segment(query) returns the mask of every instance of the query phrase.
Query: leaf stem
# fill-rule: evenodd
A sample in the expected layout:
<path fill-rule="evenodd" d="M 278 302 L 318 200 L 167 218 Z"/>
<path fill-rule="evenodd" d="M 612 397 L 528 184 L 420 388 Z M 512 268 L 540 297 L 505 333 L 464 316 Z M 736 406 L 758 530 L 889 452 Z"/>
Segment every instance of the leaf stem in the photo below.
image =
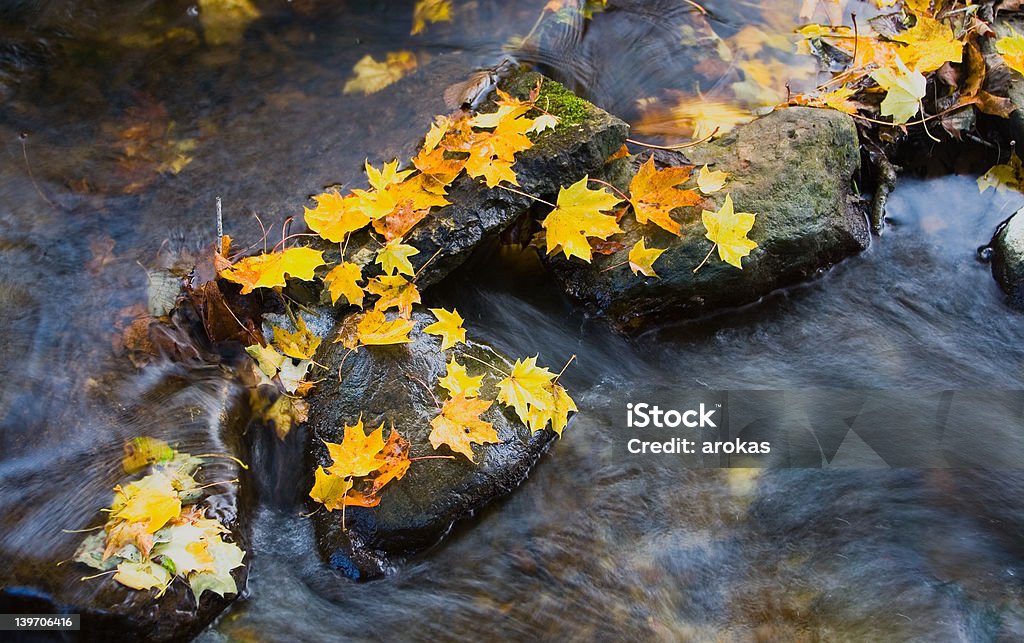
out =
<path fill-rule="evenodd" d="M 249 468 L 244 462 L 237 458 L 233 456 L 226 454 L 207 453 L 209 454 L 201 454 L 195 455 L 192 457 L 222 458 L 231 460 L 238 464 L 243 470 L 248 470 Z"/>
<path fill-rule="evenodd" d="M 706 264 L 717 246 L 717 243 L 714 243 L 700 264 L 695 268 L 694 268 L 692 272 L 695 273 Z"/>
<path fill-rule="evenodd" d="M 533 200 L 544 204 L 554 208 L 558 206 L 543 199 L 515 189 L 499 184 L 496 187 L 524 196 Z"/>
<path fill-rule="evenodd" d="M 594 178 L 588 177 L 588 180 L 610 188 L 624 201 L 630 201 L 629 197 L 615 186 L 612 184 L 603 180 Z"/>
<path fill-rule="evenodd" d="M 507 377 L 511 377 L 511 374 L 504 371 L 491 364 L 488 363 L 468 353 L 464 353 L 463 356 L 464 358 L 468 358 L 478 362 Z"/>
<path fill-rule="evenodd" d="M 666 150 L 670 151 L 692 147 L 707 141 L 716 135 L 719 131 L 721 127 L 716 127 L 710 134 L 700 139 L 681 144 L 667 146 L 663 146 L 647 143 L 633 139 L 627 137 L 626 142 L 644 147 L 655 149 Z"/>
<path fill-rule="evenodd" d="M 573 354 L 566 363 L 553 380 L 553 382 L 557 382 L 558 380 L 564 373 L 568 367 L 576 358 L 576 354 Z"/>

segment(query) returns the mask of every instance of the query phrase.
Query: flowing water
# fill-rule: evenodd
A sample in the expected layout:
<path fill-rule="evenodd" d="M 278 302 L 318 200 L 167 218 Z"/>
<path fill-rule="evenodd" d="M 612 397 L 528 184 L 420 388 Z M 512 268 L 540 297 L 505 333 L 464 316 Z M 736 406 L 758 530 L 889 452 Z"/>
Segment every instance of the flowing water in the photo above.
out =
<path fill-rule="evenodd" d="M 202 640 L 592 639 L 731 640 L 1018 640 L 1024 636 L 1024 477 L 1018 392 L 1024 382 L 1024 318 L 1009 310 L 977 251 L 1024 197 L 978 193 L 972 175 L 903 180 L 889 203 L 890 226 L 869 250 L 807 284 L 710 320 L 657 328 L 627 341 L 564 299 L 531 253 L 505 248 L 481 257 L 427 295 L 426 304 L 458 306 L 474 339 L 557 366 L 576 356 L 564 379 L 582 411 L 521 489 L 454 532 L 446 542 L 387 579 L 356 585 L 320 564 L 289 473 L 299 467 L 299 433 L 281 446 L 267 439 L 255 461 L 278 463 L 259 481 L 248 589 Z M 80 537 L 60 530 L 91 525 L 120 477 L 121 443 L 140 434 L 163 437 L 188 449 L 194 436 L 208 436 L 235 390 L 217 368 L 159 363 L 138 370 L 115 350 L 125 321 L 158 298 L 162 270 L 188 271 L 215 238 L 214 199 L 223 197 L 226 229 L 241 247 L 261 242 L 263 224 L 279 239 L 282 222 L 327 185 L 362 186 L 361 162 L 408 158 L 434 113 L 444 113 L 443 88 L 501 60 L 517 35 L 541 34 L 515 52 L 615 113 L 641 124 L 643 98 L 673 99 L 670 90 L 755 105 L 763 88 L 735 87 L 743 60 L 714 65 L 705 52 L 757 24 L 768 33 L 787 32 L 801 22 L 802 2 L 705 1 L 707 20 L 685 2 L 617 2 L 592 18 L 538 23 L 544 2 L 455 2 L 455 17 L 409 37 L 412 2 L 260 3 L 262 15 L 225 45 L 187 2 L 128 2 L 114 13 L 103 3 L 6 3 L 3 28 L 0 178 L 0 549 L 5 559 L 68 559 Z M 810 425 L 833 414 L 858 416 L 857 442 L 817 440 L 810 448 L 791 431 L 766 470 L 715 467 L 744 461 L 633 457 L 626 450 L 625 404 L 643 399 L 678 404 L 700 399 L 726 400 L 733 421 L 774 436 L 777 427 L 754 426 L 760 416 Z M 375 95 L 343 94 L 344 84 L 360 57 L 413 50 L 420 64 L 405 78 Z M 930 405 L 949 391 L 942 449 L 912 431 Z M 955 412 L 965 395 L 1001 419 L 998 428 Z"/>

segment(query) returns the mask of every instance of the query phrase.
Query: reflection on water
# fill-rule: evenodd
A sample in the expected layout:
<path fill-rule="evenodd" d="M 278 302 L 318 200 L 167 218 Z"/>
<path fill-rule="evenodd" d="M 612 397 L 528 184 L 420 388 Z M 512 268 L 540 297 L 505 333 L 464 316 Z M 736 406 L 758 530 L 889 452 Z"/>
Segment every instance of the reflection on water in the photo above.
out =
<path fill-rule="evenodd" d="M 320 565 L 292 492 L 301 448 L 262 441 L 254 462 L 274 465 L 261 483 L 249 592 L 205 637 L 210 640 L 479 639 L 499 630 L 504 637 L 590 639 L 612 632 L 625 639 L 1012 639 L 1024 636 L 1020 584 L 1023 474 L 954 471 L 692 470 L 667 461 L 623 458 L 621 408 L 636 395 L 671 397 L 681 390 L 943 388 L 1020 389 L 1024 373 L 1021 317 L 1009 311 L 976 250 L 1023 199 L 979 194 L 968 176 L 903 182 L 890 201 L 891 226 L 866 254 L 842 264 L 807 286 L 780 293 L 744 311 L 622 339 L 560 297 L 532 255 L 505 250 L 462 272 L 429 295 L 428 304 L 458 305 L 474 338 L 553 365 L 579 356 L 565 377 L 583 412 L 521 490 L 396 577 L 355 586 Z M 233 390 L 218 371 L 161 364 L 139 372 L 111 350 L 119 315 L 150 300 L 148 270 L 186 266 L 214 239 L 213 198 L 223 196 L 227 229 L 239 247 L 261 243 L 260 219 L 278 239 L 283 219 L 300 214 L 305 196 L 337 182 L 360 187 L 362 162 L 408 157 L 434 114 L 443 112 L 442 88 L 502 59 L 506 42 L 531 32 L 546 3 L 457 2 L 454 22 L 430 24 L 421 36 L 408 37 L 413 2 L 267 3 L 236 46 L 216 47 L 202 41 L 187 3 L 128 3 L 115 14 L 54 2 L 4 9 L 26 65 L 16 75 L 4 57 L 0 118 L 0 465 L 3 557 L 68 558 L 77 540 L 58 530 L 85 526 L 110 499 L 123 439 L 145 433 L 178 442 L 209 438 Z M 788 33 L 807 5 L 817 12 L 833 3 L 707 1 L 708 20 L 681 2 L 615 2 L 592 20 L 538 26 L 535 41 L 517 52 L 610 109 L 639 122 L 650 97 L 670 102 L 680 93 L 759 106 L 781 88 L 747 82 L 789 59 L 781 46 L 755 47 L 761 34 Z M 344 95 L 341 88 L 358 59 L 400 49 L 416 50 L 418 69 L 378 95 Z M 708 53 L 721 41 L 736 54 L 729 62 Z"/>

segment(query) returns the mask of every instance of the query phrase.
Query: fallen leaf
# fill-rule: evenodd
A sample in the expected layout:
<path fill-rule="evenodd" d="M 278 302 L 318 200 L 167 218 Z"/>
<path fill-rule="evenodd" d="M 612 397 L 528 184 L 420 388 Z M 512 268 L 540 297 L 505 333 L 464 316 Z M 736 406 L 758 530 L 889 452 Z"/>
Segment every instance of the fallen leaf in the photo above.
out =
<path fill-rule="evenodd" d="M 687 181 L 692 170 L 692 166 L 672 167 L 659 170 L 655 168 L 653 154 L 643 163 L 630 182 L 630 202 L 633 206 L 637 221 L 642 224 L 650 222 L 675 235 L 679 234 L 680 224 L 672 218 L 670 213 L 677 208 L 695 205 L 702 199 L 694 190 L 680 189 L 674 187 Z"/>
<path fill-rule="evenodd" d="M 351 262 L 342 262 L 325 275 L 324 282 L 328 288 L 332 303 L 337 303 L 342 296 L 349 304 L 362 307 L 364 296 L 364 289 L 357 284 L 363 278 L 360 266 Z"/>
<path fill-rule="evenodd" d="M 347 235 L 361 229 L 371 222 L 371 217 L 362 209 L 363 201 L 358 195 L 351 194 L 344 197 L 336 191 L 330 191 L 311 197 L 318 203 L 315 209 L 304 208 L 304 218 L 307 226 L 323 238 L 334 243 L 342 243 Z"/>
<path fill-rule="evenodd" d="M 532 432 L 541 430 L 550 423 L 551 427 L 560 437 L 568 421 L 568 414 L 578 410 L 574 402 L 563 387 L 552 381 L 545 387 L 551 394 L 553 402 L 546 410 L 540 410 L 531 405 L 525 423 L 530 427 Z"/>
<path fill-rule="evenodd" d="M 536 366 L 537 356 L 516 361 L 510 374 L 498 384 L 498 392 L 497 400 L 513 408 L 519 417 L 525 422 L 529 416 L 529 407 L 533 407 L 539 411 L 546 411 L 553 406 L 554 400 L 548 386 L 553 380 L 555 376 L 548 369 Z"/>
<path fill-rule="evenodd" d="M 415 273 L 414 269 L 408 257 L 418 254 L 419 250 L 412 246 L 400 243 L 396 241 L 390 241 L 377 254 L 375 263 L 380 265 L 386 275 L 404 274 L 412 277 Z"/>
<path fill-rule="evenodd" d="M 382 466 L 384 462 L 375 457 L 384 449 L 383 430 L 383 423 L 376 429 L 366 435 L 361 418 L 356 425 L 345 425 L 342 442 L 337 444 L 323 441 L 334 463 L 328 468 L 330 474 L 344 477 L 351 476 L 355 477 L 364 476 L 376 470 Z"/>
<path fill-rule="evenodd" d="M 321 339 L 308 329 L 304 320 L 301 316 L 297 316 L 295 321 L 296 327 L 295 332 L 291 332 L 279 327 L 273 327 L 275 345 L 287 356 L 299 359 L 308 359 L 312 357 L 321 343 Z"/>
<path fill-rule="evenodd" d="M 122 562 L 117 567 L 117 572 L 112 579 L 132 589 L 143 590 L 154 588 L 165 588 L 171 580 L 171 574 L 164 567 L 151 561 L 141 562 Z"/>
<path fill-rule="evenodd" d="M 455 452 L 465 455 L 470 461 L 474 461 L 472 444 L 498 443 L 500 440 L 491 423 L 481 420 L 479 416 L 493 405 L 492 401 L 466 397 L 462 395 L 455 395 L 446 400 L 439 415 L 431 421 L 432 430 L 428 437 L 435 450 L 444 443 Z"/>
<path fill-rule="evenodd" d="M 142 436 L 134 438 L 125 442 L 122 463 L 124 471 L 129 474 L 135 473 L 153 464 L 168 461 L 175 457 L 176 451 L 165 441 L 155 438 Z"/>
<path fill-rule="evenodd" d="M 425 333 L 442 337 L 441 351 L 446 350 L 461 342 L 465 342 L 466 332 L 462 325 L 464 320 L 455 309 L 450 312 L 442 308 L 431 308 L 430 311 L 438 321 L 422 329 Z"/>
<path fill-rule="evenodd" d="M 710 171 L 708 165 L 704 165 L 698 172 L 697 184 L 700 191 L 706 195 L 718 192 L 723 188 L 729 174 L 721 170 Z"/>
<path fill-rule="evenodd" d="M 387 320 L 383 312 L 375 310 L 366 313 L 358 323 L 356 338 L 361 345 L 386 345 L 408 343 L 412 341 L 408 335 L 415 325 L 411 320 L 399 318 L 391 321 Z"/>
<path fill-rule="evenodd" d="M 1018 155 L 1013 151 L 1008 162 L 1004 164 L 998 164 L 989 169 L 986 173 L 977 179 L 978 188 L 980 193 L 984 193 L 988 188 L 995 188 L 997 193 L 1011 191 L 1021 191 L 1024 186 L 1024 165 Z"/>
<path fill-rule="evenodd" d="M 576 256 L 590 263 L 592 256 L 591 248 L 586 237 L 595 237 L 605 239 L 613 234 L 622 232 L 614 216 L 606 215 L 600 213 L 614 207 L 622 200 L 603 189 L 595 190 L 587 189 L 588 175 L 584 177 L 568 188 L 560 188 L 555 209 L 541 222 L 547 233 L 546 242 L 548 255 L 560 248 L 567 258 Z"/>
<path fill-rule="evenodd" d="M 469 398 L 478 396 L 484 376 L 469 376 L 465 366 L 458 363 L 453 355 L 447 364 L 446 375 L 438 379 L 438 384 L 443 388 L 447 390 L 451 396 L 460 395 Z"/>
<path fill-rule="evenodd" d="M 721 208 L 716 212 L 702 210 L 702 220 L 707 232 L 705 236 L 717 245 L 719 255 L 722 260 L 742 270 L 741 259 L 749 254 L 752 249 L 758 245 L 746 236 L 751 229 L 755 221 L 755 214 L 740 212 L 735 212 L 731 195 L 727 194 Z"/>
<path fill-rule="evenodd" d="M 920 102 L 926 94 L 926 79 L 920 72 L 908 70 L 903 61 L 896 57 L 896 71 L 886 68 L 879 69 L 869 74 L 887 93 L 881 104 L 881 115 L 886 116 L 892 116 L 894 125 L 905 124 L 920 111 Z"/>
<path fill-rule="evenodd" d="M 410 318 L 413 304 L 421 303 L 420 294 L 414 283 L 399 275 L 381 275 L 370 280 L 366 288 L 367 292 L 378 295 L 379 299 L 374 305 L 375 310 L 383 312 L 393 307 L 398 309 L 401 317 Z"/>
<path fill-rule="evenodd" d="M 383 62 L 375 60 L 372 55 L 367 54 L 356 63 L 353 69 L 354 76 L 347 81 L 343 89 L 343 93 L 347 94 L 359 92 L 368 95 L 379 91 L 396 82 L 417 67 L 417 61 L 415 55 L 410 51 L 388 52 Z"/>
<path fill-rule="evenodd" d="M 629 266 L 634 275 L 641 274 L 650 277 L 656 277 L 658 276 L 653 269 L 652 265 L 665 250 L 656 248 L 648 249 L 645 245 L 645 239 L 641 238 L 633 247 L 630 251 L 628 257 Z"/>
<path fill-rule="evenodd" d="M 451 0 L 417 0 L 414 10 L 413 17 L 413 24 L 410 35 L 415 35 L 423 32 L 427 22 L 431 23 L 451 21 Z"/>
<path fill-rule="evenodd" d="M 219 274 L 223 278 L 242 285 L 241 294 L 249 294 L 256 288 L 270 288 L 286 285 L 286 276 L 304 280 L 313 280 L 315 269 L 325 264 L 321 252 L 305 247 L 296 247 L 277 252 L 268 253 L 245 258 L 236 263 L 228 269 Z"/>

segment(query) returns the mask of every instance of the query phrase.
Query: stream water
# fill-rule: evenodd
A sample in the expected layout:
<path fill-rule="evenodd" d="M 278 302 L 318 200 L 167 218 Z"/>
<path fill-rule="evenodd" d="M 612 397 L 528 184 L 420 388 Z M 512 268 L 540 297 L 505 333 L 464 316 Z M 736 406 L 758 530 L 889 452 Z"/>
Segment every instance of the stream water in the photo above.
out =
<path fill-rule="evenodd" d="M 553 365 L 578 357 L 563 379 L 582 411 L 519 491 L 453 532 L 446 542 L 387 579 L 356 585 L 323 566 L 312 549 L 312 529 L 289 484 L 261 480 L 246 593 L 200 639 L 204 641 L 565 639 L 752 640 L 1020 640 L 1024 635 L 1024 476 L 1018 391 L 1024 387 L 1024 318 L 1009 309 L 977 251 L 1024 196 L 979 192 L 970 174 L 903 180 L 888 204 L 889 226 L 867 251 L 805 285 L 710 320 L 657 328 L 625 340 L 563 298 L 531 252 L 504 248 L 479 258 L 429 293 L 426 304 L 457 306 L 476 340 Z M 4 3 L 0 161 L 0 558 L 54 561 L 70 557 L 80 537 L 60 530 L 90 525 L 119 479 L 122 441 L 145 433 L 189 447 L 189 435 L 205 433 L 232 390 L 219 371 L 158 363 L 139 370 L 115 352 L 119 321 L 150 302 L 156 287 L 148 272 L 193 264 L 215 237 L 214 198 L 225 200 L 225 225 L 238 247 L 260 243 L 262 220 L 276 240 L 286 217 L 300 215 L 305 198 L 332 184 L 362 186 L 362 163 L 409 157 L 434 113 L 444 113 L 443 88 L 503 59 L 506 44 L 534 30 L 545 2 L 455 2 L 454 18 L 409 37 L 413 2 L 257 2 L 262 14 L 232 43 L 213 46 L 188 2 L 134 2 L 114 11 L 104 3 Z M 707 83 L 691 68 L 710 42 L 701 24 L 728 40 L 751 25 L 782 34 L 803 21 L 798 0 L 753 3 L 705 0 L 709 23 L 684 2 L 613 2 L 613 10 L 548 29 L 539 45 L 516 52 L 613 112 L 640 123 L 638 100 L 671 89 L 713 96 L 732 82 Z M 629 401 L 694 399 L 725 395 L 734 415 L 816 418 L 847 408 L 869 424 L 806 450 L 791 440 L 770 469 L 716 468 L 715 463 L 628 457 L 624 407 Z M 942 449 L 905 432 L 944 390 L 979 400 L 1001 420 L 997 434 L 962 415 L 944 425 L 949 440 Z M 414 49 L 420 64 L 410 75 L 375 95 L 345 94 L 341 90 L 360 57 Z M 274 455 L 280 477 L 299 467 L 298 433 Z"/>

